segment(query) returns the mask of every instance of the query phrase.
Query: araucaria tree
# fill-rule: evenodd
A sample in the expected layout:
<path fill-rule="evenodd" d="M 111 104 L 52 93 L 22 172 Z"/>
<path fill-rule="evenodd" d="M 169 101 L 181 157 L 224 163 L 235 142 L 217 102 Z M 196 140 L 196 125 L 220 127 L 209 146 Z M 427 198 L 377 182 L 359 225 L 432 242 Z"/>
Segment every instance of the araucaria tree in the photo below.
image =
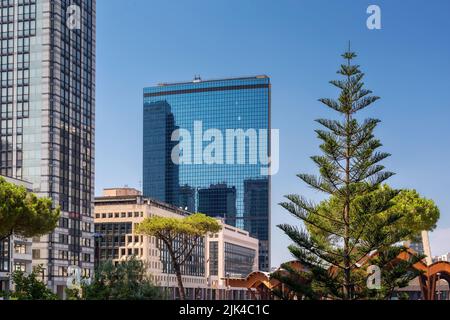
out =
<path fill-rule="evenodd" d="M 137 227 L 137 233 L 149 236 L 154 236 L 160 243 L 163 249 L 167 250 L 170 256 L 173 269 L 177 278 L 179 292 L 181 300 L 185 300 L 185 292 L 182 277 L 182 267 L 190 258 L 195 248 L 204 244 L 204 237 L 209 233 L 216 233 L 220 231 L 221 227 L 217 220 L 202 214 L 197 213 L 183 218 L 174 218 L 155 216 L 146 219 Z"/>
<path fill-rule="evenodd" d="M 289 200 L 280 205 L 305 223 L 306 229 L 300 229 L 294 226 L 286 225 L 279 226 L 295 243 L 288 248 L 294 257 L 308 270 L 307 274 L 296 274 L 307 280 L 308 285 L 296 283 L 292 284 L 296 270 L 286 269 L 292 273 L 290 277 L 280 276 L 281 280 L 290 280 L 293 287 L 305 296 L 314 299 L 324 298 L 349 300 L 371 298 L 383 298 L 392 293 L 392 287 L 407 285 L 408 281 L 418 275 L 410 271 L 410 265 L 418 261 L 414 258 L 405 263 L 393 264 L 393 259 L 404 249 L 394 245 L 407 235 L 400 232 L 390 232 L 391 228 L 403 217 L 404 213 L 390 210 L 399 191 L 381 185 L 394 174 L 386 171 L 381 162 L 390 155 L 378 150 L 383 145 L 374 135 L 374 130 L 380 121 L 376 119 L 358 119 L 358 113 L 371 105 L 380 98 L 373 95 L 371 91 L 364 88 L 363 75 L 358 65 L 351 64 L 357 55 L 349 50 L 342 55 L 345 61 L 337 72 L 344 78 L 329 82 L 340 90 L 339 99 L 319 99 L 321 103 L 338 113 L 340 118 L 336 120 L 320 119 L 316 121 L 325 129 L 315 130 L 322 143 L 319 147 L 324 154 L 311 157 L 319 169 L 320 175 L 301 174 L 297 176 L 312 188 L 330 196 L 328 202 L 317 205 L 298 195 L 285 196 Z M 379 291 L 366 288 L 367 266 L 377 264 L 383 271 L 384 289 Z M 317 232 L 309 232 L 312 228 Z"/>
<path fill-rule="evenodd" d="M 39 198 L 32 193 L 27 191 L 25 187 L 16 185 L 8 182 L 0 176 L 0 242 L 14 234 L 18 236 L 27 237 L 39 236 L 44 235 L 53 231 L 57 224 L 60 214 L 59 208 L 54 209 L 50 198 Z"/>

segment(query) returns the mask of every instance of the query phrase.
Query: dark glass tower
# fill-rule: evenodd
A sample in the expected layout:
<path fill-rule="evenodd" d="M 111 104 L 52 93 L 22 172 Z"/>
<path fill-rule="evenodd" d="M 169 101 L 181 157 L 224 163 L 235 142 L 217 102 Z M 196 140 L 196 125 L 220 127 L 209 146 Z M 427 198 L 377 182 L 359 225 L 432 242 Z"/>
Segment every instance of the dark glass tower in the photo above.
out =
<path fill-rule="evenodd" d="M 205 214 L 214 217 L 224 218 L 226 224 L 234 225 L 236 220 L 236 186 L 229 187 L 225 184 L 219 184 L 217 185 L 212 185 L 208 188 L 200 189 L 198 191 L 198 211 Z"/>
<path fill-rule="evenodd" d="M 268 265 L 267 257 L 270 249 L 269 244 L 269 237 L 270 227 L 266 220 L 270 213 L 269 186 L 269 181 L 266 179 L 250 179 L 244 181 L 244 210 L 245 214 L 244 225 L 244 229 L 250 232 L 255 237 L 261 241 L 259 250 L 260 254 L 259 259 L 264 259 L 262 263 Z"/>
<path fill-rule="evenodd" d="M 179 204 L 178 189 L 179 191 L 178 171 L 178 167 L 172 162 L 170 157 L 172 149 L 176 146 L 176 142 L 171 141 L 172 132 L 178 128 L 175 125 L 174 116 L 171 111 L 171 107 L 166 101 L 157 101 L 145 105 L 144 110 L 144 127 L 144 144 L 143 153 L 145 161 L 143 171 L 144 177 L 149 177 L 143 179 L 143 187 L 145 195 L 152 195 L 153 198 L 172 204 Z"/>
<path fill-rule="evenodd" d="M 189 210 L 226 218 L 227 223 L 247 230 L 260 240 L 260 270 L 268 270 L 270 261 L 269 245 L 270 235 L 270 178 L 262 173 L 262 168 L 268 168 L 260 161 L 263 153 L 266 157 L 270 149 L 270 79 L 266 76 L 202 81 L 198 78 L 191 82 L 164 84 L 144 89 L 144 131 L 143 188 L 144 196 L 155 198 Z M 177 165 L 173 162 L 174 147 L 183 141 L 184 146 L 178 153 Z M 245 206 L 245 198 L 260 203 Z M 176 129 L 180 132 L 173 137 L 183 136 L 173 142 L 171 138 Z M 216 148 L 211 152 L 212 142 Z M 207 158 L 209 154 L 213 159 Z"/>

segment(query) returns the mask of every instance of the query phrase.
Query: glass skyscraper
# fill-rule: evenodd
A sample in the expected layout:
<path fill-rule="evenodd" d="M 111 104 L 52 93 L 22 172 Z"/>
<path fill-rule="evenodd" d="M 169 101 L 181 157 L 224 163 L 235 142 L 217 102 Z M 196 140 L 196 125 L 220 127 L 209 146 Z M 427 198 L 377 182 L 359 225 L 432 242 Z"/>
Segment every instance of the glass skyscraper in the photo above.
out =
<path fill-rule="evenodd" d="M 52 198 L 55 206 L 61 206 L 61 219 L 59 225 L 51 235 L 33 238 L 33 264 L 43 264 L 45 279 L 53 290 L 62 296 L 67 280 L 69 266 L 78 266 L 85 276 L 89 276 L 93 269 L 93 229 L 92 206 L 94 182 L 95 52 L 95 0 L 0 0 L 1 33 L 0 37 L 1 57 L 0 174 L 30 182 L 36 195 Z"/>
<path fill-rule="evenodd" d="M 269 250 L 270 192 L 270 177 L 262 173 L 265 162 L 259 160 L 270 153 L 270 79 L 266 76 L 249 77 L 204 81 L 198 78 L 191 82 L 162 84 L 144 89 L 143 190 L 144 196 L 155 198 L 193 212 L 200 212 L 225 219 L 226 223 L 248 230 L 252 235 L 260 240 L 259 260 L 260 270 L 269 270 L 270 256 Z"/>

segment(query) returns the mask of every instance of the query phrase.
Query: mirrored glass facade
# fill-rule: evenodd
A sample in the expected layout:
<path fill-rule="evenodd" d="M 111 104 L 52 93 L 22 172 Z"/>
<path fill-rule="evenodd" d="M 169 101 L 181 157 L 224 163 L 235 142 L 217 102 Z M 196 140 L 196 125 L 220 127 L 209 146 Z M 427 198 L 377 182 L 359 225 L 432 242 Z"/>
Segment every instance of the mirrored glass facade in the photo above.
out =
<path fill-rule="evenodd" d="M 225 273 L 227 277 L 245 277 L 249 275 L 252 271 L 252 267 L 254 262 L 255 255 L 255 251 L 249 248 L 244 247 L 234 244 L 225 242 Z"/>
<path fill-rule="evenodd" d="M 269 270 L 269 256 L 270 179 L 261 172 L 262 167 L 261 154 L 267 155 L 270 149 L 270 79 L 266 76 L 253 77 L 203 81 L 199 79 L 185 83 L 164 84 L 144 89 L 143 186 L 144 196 L 155 198 L 192 211 L 202 212 L 211 216 L 224 218 L 227 224 L 247 229 L 254 237 L 260 239 L 260 270 Z M 189 147 L 173 152 L 175 147 L 180 142 Z M 171 136 L 176 129 L 180 135 Z M 186 137 L 186 132 L 190 134 L 190 142 Z"/>

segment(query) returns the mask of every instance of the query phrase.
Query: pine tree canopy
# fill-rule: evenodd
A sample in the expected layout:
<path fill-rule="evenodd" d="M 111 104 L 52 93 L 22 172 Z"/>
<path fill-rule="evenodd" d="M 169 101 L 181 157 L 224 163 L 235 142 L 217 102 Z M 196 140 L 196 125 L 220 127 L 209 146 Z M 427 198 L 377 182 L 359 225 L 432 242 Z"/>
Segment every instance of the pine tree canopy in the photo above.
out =
<path fill-rule="evenodd" d="M 319 170 L 319 175 L 299 174 L 298 177 L 310 187 L 330 197 L 320 205 L 294 194 L 286 196 L 287 201 L 279 204 L 301 221 L 307 227 L 303 229 L 285 224 L 278 226 L 294 242 L 289 248 L 291 254 L 310 272 L 300 275 L 309 285 L 295 281 L 301 277 L 292 270 L 289 276 L 273 275 L 303 298 L 317 299 L 325 298 L 351 300 L 356 299 L 383 298 L 389 297 L 395 288 L 407 285 L 418 274 L 410 267 L 422 257 L 413 257 L 410 261 L 393 264 L 392 259 L 406 249 L 396 244 L 411 234 L 407 228 L 392 232 L 406 214 L 404 210 L 393 210 L 395 197 L 401 192 L 383 185 L 394 173 L 386 170 L 381 162 L 391 155 L 380 150 L 382 144 L 375 136 L 374 132 L 380 120 L 371 118 L 361 120 L 357 115 L 380 99 L 364 87 L 364 75 L 353 61 L 358 55 L 350 50 L 342 55 L 345 61 L 337 72 L 342 79 L 329 82 L 341 92 L 337 99 L 324 98 L 318 101 L 338 113 L 337 120 L 318 119 L 321 129 L 316 130 L 317 136 L 321 141 L 320 149 L 323 154 L 311 157 Z M 366 285 L 368 265 L 377 264 L 383 271 L 381 290 L 368 289 Z"/>

